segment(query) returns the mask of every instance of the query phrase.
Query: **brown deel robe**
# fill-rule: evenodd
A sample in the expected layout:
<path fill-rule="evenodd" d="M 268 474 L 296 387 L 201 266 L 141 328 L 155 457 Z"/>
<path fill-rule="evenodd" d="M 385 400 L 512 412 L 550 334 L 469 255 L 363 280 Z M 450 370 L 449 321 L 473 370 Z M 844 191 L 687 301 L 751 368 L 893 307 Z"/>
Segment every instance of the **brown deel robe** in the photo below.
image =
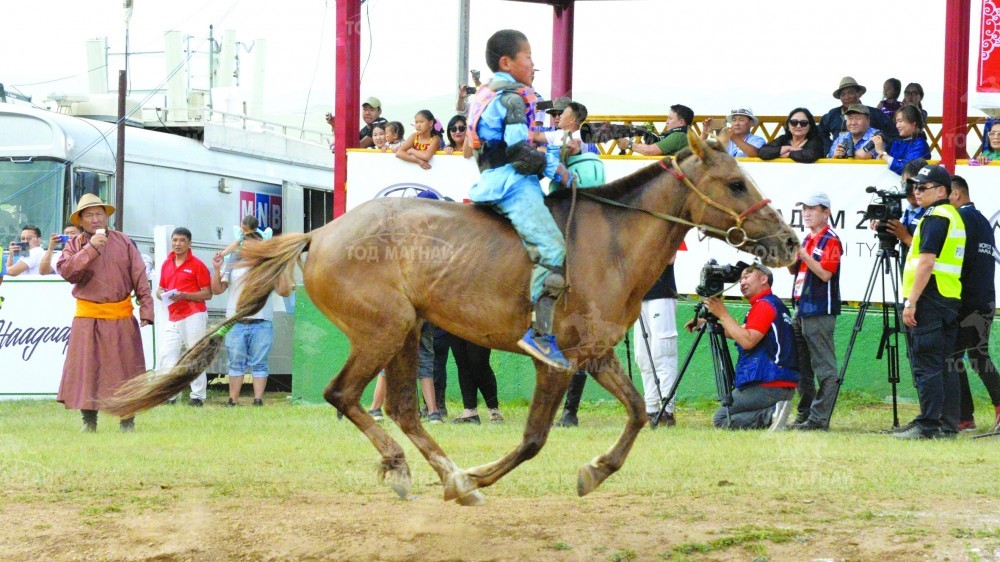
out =
<path fill-rule="evenodd" d="M 73 319 L 62 378 L 57 398 L 68 409 L 102 410 L 104 401 L 111 397 L 123 382 L 145 372 L 145 363 L 138 323 L 134 317 L 118 320 L 107 320 L 77 317 Z M 72 239 L 61 255 L 57 265 L 59 273 L 73 285 L 72 293 L 75 298 L 98 303 L 120 302 L 134 292 L 140 303 L 140 318 L 153 322 L 153 304 L 143 261 L 140 254 L 127 236 L 115 231 L 108 231 L 108 242 L 100 252 L 89 244 L 90 235 L 85 233 Z"/>

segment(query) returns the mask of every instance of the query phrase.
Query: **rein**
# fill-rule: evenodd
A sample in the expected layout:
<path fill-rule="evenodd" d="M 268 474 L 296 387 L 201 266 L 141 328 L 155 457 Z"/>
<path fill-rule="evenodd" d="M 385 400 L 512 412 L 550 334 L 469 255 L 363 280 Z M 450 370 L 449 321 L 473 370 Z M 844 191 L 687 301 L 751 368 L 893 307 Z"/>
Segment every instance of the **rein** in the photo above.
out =
<path fill-rule="evenodd" d="M 746 218 L 771 203 L 771 199 L 764 199 L 751 206 L 741 213 L 737 213 L 733 210 L 714 201 L 699 189 L 693 183 L 680 168 L 676 158 L 670 156 L 672 166 L 667 166 L 661 159 L 657 162 L 660 167 L 669 172 L 677 179 L 683 182 L 687 187 L 701 198 L 703 202 L 728 214 L 734 218 L 736 224 L 725 231 L 708 225 L 695 223 L 675 216 L 629 205 L 590 193 L 586 189 L 580 192 L 583 196 L 605 204 L 642 212 L 658 218 L 696 228 L 703 233 L 712 233 L 721 237 L 726 243 L 735 248 L 741 248 L 748 242 L 759 242 L 760 240 L 749 238 L 742 225 Z"/>

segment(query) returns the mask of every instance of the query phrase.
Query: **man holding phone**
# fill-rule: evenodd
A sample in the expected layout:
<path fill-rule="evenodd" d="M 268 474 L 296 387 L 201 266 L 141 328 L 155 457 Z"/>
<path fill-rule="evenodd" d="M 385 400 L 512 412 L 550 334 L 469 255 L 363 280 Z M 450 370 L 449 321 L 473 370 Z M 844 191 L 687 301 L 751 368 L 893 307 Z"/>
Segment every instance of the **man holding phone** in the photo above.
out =
<path fill-rule="evenodd" d="M 81 229 L 74 225 L 70 224 L 65 226 L 63 230 L 63 234 L 51 234 L 50 241 L 39 266 L 39 273 L 42 275 L 48 275 L 57 273 L 56 267 L 63 250 L 68 242 L 76 236 L 82 233 Z"/>
<path fill-rule="evenodd" d="M 687 135 L 688 128 L 694 119 L 694 113 L 692 109 L 684 105 L 677 104 L 670 106 L 666 125 L 667 129 L 664 138 L 653 144 L 634 143 L 631 139 L 625 138 L 617 140 L 617 145 L 620 150 L 631 150 L 633 154 L 639 154 L 647 156 L 662 156 L 672 155 L 688 146 Z"/>
<path fill-rule="evenodd" d="M 20 235 L 20 242 L 11 242 L 7 259 L 7 276 L 17 276 L 22 274 L 35 275 L 39 274 L 39 267 L 45 252 L 40 246 L 41 238 L 41 231 L 36 225 L 25 225 L 22 229 Z"/>
<path fill-rule="evenodd" d="M 765 144 L 767 140 L 751 133 L 752 127 L 759 123 L 750 108 L 740 108 L 732 110 L 727 118 L 729 126 L 720 130 L 716 136 L 720 143 L 725 146 L 728 153 L 734 157 L 757 157 L 757 150 Z M 703 140 L 707 140 L 713 124 L 711 120 L 705 119 L 701 135 Z"/>

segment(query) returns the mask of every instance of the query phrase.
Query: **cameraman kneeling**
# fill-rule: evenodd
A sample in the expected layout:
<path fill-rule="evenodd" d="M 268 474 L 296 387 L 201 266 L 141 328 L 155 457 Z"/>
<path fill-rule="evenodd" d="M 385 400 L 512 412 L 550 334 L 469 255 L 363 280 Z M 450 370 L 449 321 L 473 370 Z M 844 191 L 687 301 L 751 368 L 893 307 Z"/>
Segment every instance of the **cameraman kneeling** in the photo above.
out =
<path fill-rule="evenodd" d="M 770 270 L 761 264 L 752 264 L 743 270 L 740 280 L 740 291 L 752 304 L 742 326 L 730 315 L 719 297 L 706 299 L 705 304 L 710 313 L 718 318 L 725 331 L 725 335 L 736 342 L 739 354 L 735 368 L 733 402 L 729 408 L 721 407 L 713 416 L 713 424 L 718 428 L 739 429 L 782 428 L 790 411 L 789 401 L 793 396 L 799 379 L 797 355 L 789 311 L 779 298 L 771 293 L 773 276 Z M 706 321 L 699 318 L 687 323 L 686 328 L 691 332 Z"/>

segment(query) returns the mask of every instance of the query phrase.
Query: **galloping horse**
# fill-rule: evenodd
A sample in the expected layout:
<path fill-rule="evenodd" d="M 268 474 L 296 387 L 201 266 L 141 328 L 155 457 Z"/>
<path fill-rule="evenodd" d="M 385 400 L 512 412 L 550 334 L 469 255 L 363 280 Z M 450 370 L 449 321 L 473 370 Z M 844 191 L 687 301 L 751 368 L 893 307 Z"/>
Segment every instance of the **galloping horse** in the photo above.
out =
<path fill-rule="evenodd" d="M 530 321 L 529 278 L 532 264 L 519 238 L 505 219 L 481 207 L 420 199 L 387 198 L 369 201 L 312 233 L 286 235 L 245 247 L 241 253 L 250 266 L 237 312 L 223 322 L 221 330 L 205 336 L 167 376 L 134 379 L 112 406 L 111 412 L 125 417 L 162 403 L 187 385 L 216 355 L 227 327 L 261 309 L 280 276 L 290 275 L 302 252 L 309 250 L 303 269 L 304 285 L 313 303 L 351 340 L 351 351 L 345 365 L 326 387 L 323 396 L 365 434 L 382 455 L 381 475 L 402 498 L 410 489 L 410 473 L 402 448 L 358 404 L 362 391 L 383 368 L 387 378 L 387 412 L 430 463 L 444 484 L 444 499 L 471 506 L 483 502 L 478 489 L 490 485 L 542 449 L 573 371 L 557 371 L 535 360 L 536 385 L 522 442 L 515 450 L 495 462 L 461 471 L 419 423 L 416 394 L 417 350 L 422 318 L 464 339 L 486 347 L 520 353 L 517 343 Z M 578 470 L 578 493 L 583 497 L 621 467 L 646 418 L 643 400 L 625 375 L 613 349 L 639 315 L 641 299 L 659 277 L 692 225 L 756 255 L 769 265 L 790 264 L 798 247 L 797 237 L 730 156 L 713 149 L 689 131 L 690 146 L 676 159 L 663 159 L 606 186 L 580 191 L 567 244 L 570 288 L 557 303 L 554 332 L 569 362 L 583 367 L 627 408 L 628 421 L 616 444 Z M 572 203 L 569 189 L 545 200 L 559 224 L 565 224 Z"/>

